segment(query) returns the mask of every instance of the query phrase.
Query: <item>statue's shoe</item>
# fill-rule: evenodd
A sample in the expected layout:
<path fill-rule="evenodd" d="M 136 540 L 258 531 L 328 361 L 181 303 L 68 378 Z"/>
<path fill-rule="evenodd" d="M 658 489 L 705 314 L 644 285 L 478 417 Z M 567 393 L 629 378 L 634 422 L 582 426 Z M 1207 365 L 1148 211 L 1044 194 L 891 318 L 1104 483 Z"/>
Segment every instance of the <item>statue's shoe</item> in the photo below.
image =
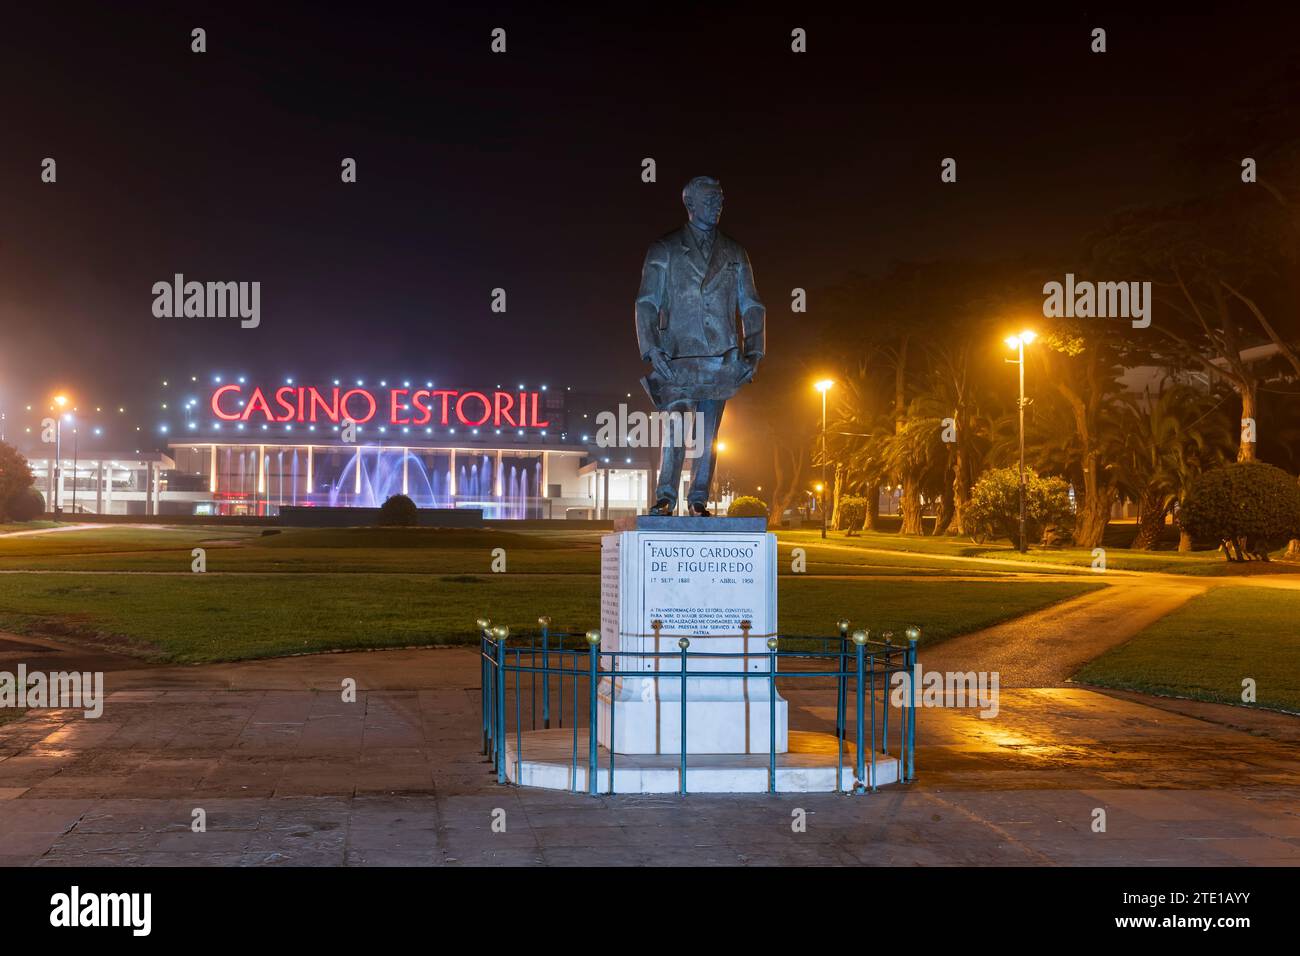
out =
<path fill-rule="evenodd" d="M 696 502 L 691 504 L 691 509 L 694 516 L 701 517 L 710 517 L 711 513 L 703 503 Z"/>
<path fill-rule="evenodd" d="M 672 514 L 675 509 L 675 504 L 667 499 L 659 499 L 649 511 L 649 515 L 664 516 L 668 516 Z"/>

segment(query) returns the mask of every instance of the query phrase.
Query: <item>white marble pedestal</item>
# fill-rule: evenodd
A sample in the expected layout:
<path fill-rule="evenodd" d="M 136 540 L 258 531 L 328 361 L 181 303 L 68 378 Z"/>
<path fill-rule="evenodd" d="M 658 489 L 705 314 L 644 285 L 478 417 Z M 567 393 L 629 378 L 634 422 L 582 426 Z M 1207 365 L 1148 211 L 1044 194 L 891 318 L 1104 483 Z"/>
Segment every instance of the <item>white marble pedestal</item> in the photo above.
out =
<path fill-rule="evenodd" d="M 682 684 L 686 683 L 686 741 L 688 754 L 769 754 L 771 735 L 772 688 L 770 679 L 730 677 L 725 673 L 769 673 L 768 638 L 777 634 L 776 541 L 759 519 L 642 518 L 634 530 L 617 531 L 602 538 L 602 655 L 618 652 L 660 653 L 659 657 L 618 656 L 617 670 L 637 674 L 599 681 L 597 731 L 599 744 L 617 754 L 680 754 Z M 788 752 L 788 709 L 785 699 L 775 696 L 775 752 Z M 691 640 L 685 681 L 680 677 L 683 664 L 678 642 L 682 636 Z M 702 657 L 709 652 L 736 654 L 725 658 Z M 613 658 L 604 656 L 601 670 L 610 670 Z M 725 675 L 691 677 L 691 672 Z"/>

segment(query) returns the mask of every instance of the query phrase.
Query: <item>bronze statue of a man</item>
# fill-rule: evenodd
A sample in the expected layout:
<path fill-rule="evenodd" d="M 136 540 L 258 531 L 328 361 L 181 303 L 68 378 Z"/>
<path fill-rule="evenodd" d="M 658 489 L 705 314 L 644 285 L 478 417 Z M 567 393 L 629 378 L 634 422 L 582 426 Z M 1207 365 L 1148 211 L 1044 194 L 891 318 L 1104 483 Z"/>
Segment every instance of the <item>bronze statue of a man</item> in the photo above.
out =
<path fill-rule="evenodd" d="M 707 505 L 716 459 L 716 442 L 726 400 L 752 378 L 765 350 L 765 307 L 759 298 L 746 249 L 718 229 L 724 196 L 718 180 L 698 175 L 682 189 L 689 223 L 655 241 L 646 254 L 635 310 L 637 335 L 642 359 L 651 363 L 652 371 L 641 380 L 656 408 L 663 412 L 680 412 L 683 419 L 697 412 L 703 427 L 694 437 L 702 453 L 693 465 L 688 500 L 692 514 L 708 515 Z M 664 438 L 653 514 L 669 515 L 675 512 L 685 449 L 680 433 Z"/>

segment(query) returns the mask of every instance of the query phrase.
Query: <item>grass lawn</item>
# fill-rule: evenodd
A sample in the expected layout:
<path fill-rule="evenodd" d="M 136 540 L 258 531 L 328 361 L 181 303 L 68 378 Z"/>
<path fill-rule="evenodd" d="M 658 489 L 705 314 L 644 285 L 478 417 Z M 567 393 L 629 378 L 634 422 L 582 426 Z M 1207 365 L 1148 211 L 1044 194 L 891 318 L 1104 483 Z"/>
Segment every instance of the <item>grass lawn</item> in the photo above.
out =
<path fill-rule="evenodd" d="M 491 571 L 493 549 L 505 548 L 508 571 L 599 573 L 599 535 L 565 533 L 405 528 L 291 529 L 268 535 L 257 529 L 184 527 L 175 529 L 105 528 L 0 540 L 0 570 L 54 570 L 190 572 L 193 547 L 205 548 L 207 570 L 253 573 L 290 572 L 448 574 Z"/>
<path fill-rule="evenodd" d="M 393 573 L 369 574 L 130 575 L 0 574 L 0 630 L 75 632 L 122 645 L 163 660 L 191 662 L 263 657 L 336 649 L 468 642 L 476 639 L 473 621 L 483 614 L 515 628 L 532 628 L 539 614 L 550 614 L 557 627 L 585 630 L 599 621 L 599 575 L 489 574 L 466 573 L 463 563 L 457 574 L 434 576 Z M 873 630 L 893 629 L 899 636 L 907 624 L 921 625 L 926 643 L 975 630 L 1086 592 L 1101 584 L 1062 582 L 877 581 L 786 576 L 779 582 L 780 620 L 784 634 L 833 634 L 840 616 Z"/>
<path fill-rule="evenodd" d="M 186 527 L 149 529 L 129 527 L 87 529 L 0 540 L 0 570 L 135 571 L 189 572 L 193 547 L 204 547 L 208 572 L 389 573 L 426 574 L 489 573 L 494 548 L 505 548 L 508 572 L 598 574 L 601 532 L 474 530 L 402 528 L 288 529 L 268 535 L 257 529 Z M 834 539 L 828 548 L 814 535 L 792 540 L 780 535 L 778 573 L 790 576 L 793 546 L 805 548 L 808 575 L 904 575 L 996 577 L 1018 571 L 898 550 L 880 556 Z M 1027 573 L 1058 574 L 1063 572 L 1026 566 Z"/>
<path fill-rule="evenodd" d="M 966 537 L 903 536 L 888 532 L 862 532 L 852 537 L 834 531 L 828 541 L 841 549 L 884 550 L 919 556 L 929 556 L 931 560 L 920 559 L 921 563 L 950 570 L 979 567 L 976 563 L 950 559 L 971 558 L 991 558 L 1022 564 L 1026 572 L 1050 570 L 1035 566 L 1044 564 L 1068 565 L 1090 571 L 1094 559 L 1091 550 L 1075 548 L 1032 548 L 1024 556 L 1008 543 L 994 541 L 979 546 Z M 1219 551 L 1179 552 L 1175 550 L 1131 551 L 1122 545 L 1132 538 L 1132 529 L 1119 528 L 1120 533 L 1109 535 L 1106 550 L 1107 569 L 1210 576 L 1243 576 L 1255 574 L 1300 573 L 1300 565 L 1277 561 L 1237 564 L 1226 561 Z M 814 547 L 821 544 L 820 531 L 797 530 L 779 533 L 782 545 Z M 1280 557 L 1283 549 L 1279 549 L 1273 557 Z"/>
<path fill-rule="evenodd" d="M 14 532 L 40 530 L 58 526 L 58 522 L 47 520 L 36 520 L 28 522 L 0 522 L 0 535 L 7 534 Z"/>
<path fill-rule="evenodd" d="M 1257 706 L 1300 713 L 1300 592 L 1265 588 L 1225 586 L 1208 591 L 1142 632 L 1137 637 L 1091 662 L 1073 676 L 1075 680 L 1108 687 L 1241 705 L 1242 679 L 1251 678 L 1256 682 Z"/>

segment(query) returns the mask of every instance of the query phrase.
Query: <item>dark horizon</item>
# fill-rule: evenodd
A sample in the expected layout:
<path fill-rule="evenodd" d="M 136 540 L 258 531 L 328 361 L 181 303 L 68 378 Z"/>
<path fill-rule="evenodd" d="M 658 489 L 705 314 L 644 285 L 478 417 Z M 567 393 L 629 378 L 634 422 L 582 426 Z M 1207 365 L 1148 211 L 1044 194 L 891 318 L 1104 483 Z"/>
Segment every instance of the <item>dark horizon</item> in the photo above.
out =
<path fill-rule="evenodd" d="M 905 260 L 1067 259 L 1113 210 L 1180 197 L 1198 188 L 1200 139 L 1241 122 L 1241 105 L 1284 100 L 1283 69 L 1292 35 L 1214 16 L 1058 13 L 1010 23 L 967 15 L 945 24 L 722 12 L 690 20 L 670 10 L 647 22 L 553 19 L 517 12 L 376 14 L 311 7 L 266 13 L 202 7 L 119 21 L 107 10 L 6 15 L 10 43 L 0 70 L 8 136 L 0 161 L 5 211 L 0 239 L 0 407 L 10 423 L 60 388 L 84 407 L 127 405 L 146 434 L 176 409 L 161 385 L 219 374 L 267 381 L 404 378 L 467 386 L 508 382 L 641 396 L 631 313 L 646 244 L 684 221 L 680 188 L 695 173 L 719 176 L 728 197 L 721 227 L 748 247 L 768 313 L 769 362 L 799 362 L 828 318 L 815 293 Z M 261 281 L 261 327 L 244 331 L 235 319 L 154 318 L 150 287 L 178 273 L 200 281 Z M 1091 26 L 1108 29 L 1108 53 L 1088 52 Z M 790 314 L 792 288 L 810 292 L 808 316 Z M 789 52 L 790 29 L 808 29 L 809 53 Z M 958 184 L 939 183 L 939 161 L 958 159 Z M 489 53 L 490 29 L 508 29 L 508 53 Z M 339 182 L 342 158 L 358 160 L 358 183 Z M 207 29 L 207 53 L 190 53 L 191 27 Z M 40 182 L 41 160 L 57 159 L 58 183 Z M 640 182 L 641 159 L 657 159 L 657 183 Z M 505 315 L 489 311 L 492 288 L 508 293 Z M 1227 162 L 1244 150 L 1225 143 Z"/>

